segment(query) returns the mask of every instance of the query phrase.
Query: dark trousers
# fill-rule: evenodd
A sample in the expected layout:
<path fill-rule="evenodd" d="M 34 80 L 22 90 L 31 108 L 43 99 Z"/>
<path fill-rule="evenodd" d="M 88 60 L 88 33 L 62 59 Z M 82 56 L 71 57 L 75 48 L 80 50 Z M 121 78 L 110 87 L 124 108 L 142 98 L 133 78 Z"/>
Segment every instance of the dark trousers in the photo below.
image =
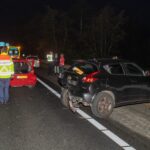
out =
<path fill-rule="evenodd" d="M 56 65 L 54 67 L 54 72 L 55 74 L 59 74 L 59 67 L 60 66 Z"/>
<path fill-rule="evenodd" d="M 64 69 L 64 66 L 59 66 L 59 73 L 63 73 Z"/>
<path fill-rule="evenodd" d="M 54 63 L 52 62 L 50 62 L 48 68 L 48 75 L 52 75 L 54 72 Z"/>
<path fill-rule="evenodd" d="M 10 79 L 8 78 L 6 79 L 0 79 L 0 102 L 2 103 L 6 102 L 4 103 L 8 102 L 9 98 L 9 91 Z"/>

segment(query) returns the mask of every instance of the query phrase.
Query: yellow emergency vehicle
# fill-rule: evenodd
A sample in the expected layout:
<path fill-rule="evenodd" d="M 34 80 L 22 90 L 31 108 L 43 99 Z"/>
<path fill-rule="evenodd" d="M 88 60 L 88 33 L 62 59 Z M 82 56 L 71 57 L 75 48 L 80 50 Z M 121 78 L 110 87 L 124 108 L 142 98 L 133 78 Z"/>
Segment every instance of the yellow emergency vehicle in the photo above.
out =
<path fill-rule="evenodd" d="M 19 59 L 21 54 L 21 50 L 20 46 L 8 46 L 8 56 L 9 54 L 12 58 L 16 58 Z"/>

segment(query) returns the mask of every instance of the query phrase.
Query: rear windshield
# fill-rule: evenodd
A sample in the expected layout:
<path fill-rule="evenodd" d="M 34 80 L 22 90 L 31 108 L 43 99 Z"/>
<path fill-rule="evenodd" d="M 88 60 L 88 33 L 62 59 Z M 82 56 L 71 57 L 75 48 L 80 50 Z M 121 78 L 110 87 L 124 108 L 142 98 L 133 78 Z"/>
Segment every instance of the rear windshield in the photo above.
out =
<path fill-rule="evenodd" d="M 96 66 L 96 65 L 88 63 L 78 63 L 80 64 L 75 64 L 72 68 L 73 71 L 81 75 L 84 74 L 89 74 L 98 70 Z"/>
<path fill-rule="evenodd" d="M 20 72 L 20 74 L 23 73 L 29 73 L 31 71 L 31 67 L 28 63 L 24 62 L 14 62 L 14 67 L 15 73 L 19 74 Z"/>

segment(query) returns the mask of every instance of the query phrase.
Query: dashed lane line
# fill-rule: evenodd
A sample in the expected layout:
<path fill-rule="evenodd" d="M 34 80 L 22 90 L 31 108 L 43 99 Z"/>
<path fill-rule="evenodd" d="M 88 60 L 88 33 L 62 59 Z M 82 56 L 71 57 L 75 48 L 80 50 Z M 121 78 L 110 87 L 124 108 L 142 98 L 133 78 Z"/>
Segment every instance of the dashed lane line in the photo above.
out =
<path fill-rule="evenodd" d="M 36 79 L 43 85 L 56 96 L 59 98 L 61 97 L 59 93 L 52 88 L 40 79 L 38 78 Z"/>
<path fill-rule="evenodd" d="M 108 129 L 104 126 L 89 115 L 80 109 L 78 108 L 77 107 L 76 112 L 90 123 L 100 131 L 108 137 L 113 141 L 116 143 L 125 150 L 136 150 L 135 148 L 131 146 L 126 142 L 115 134 Z M 38 82 L 39 82 L 45 87 L 52 93 L 59 98 L 61 97 L 59 93 L 52 88 L 44 82 L 41 79 L 37 78 Z"/>

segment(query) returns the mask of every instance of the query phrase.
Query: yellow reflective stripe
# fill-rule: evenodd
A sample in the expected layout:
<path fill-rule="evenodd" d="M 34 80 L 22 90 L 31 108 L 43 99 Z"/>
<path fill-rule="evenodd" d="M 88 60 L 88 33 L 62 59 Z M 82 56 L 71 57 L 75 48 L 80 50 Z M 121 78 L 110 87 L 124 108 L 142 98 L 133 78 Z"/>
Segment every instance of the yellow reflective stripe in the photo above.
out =
<path fill-rule="evenodd" d="M 8 76 L 0 76 L 0 78 L 7 79 L 11 77 L 11 75 L 6 75 Z"/>

